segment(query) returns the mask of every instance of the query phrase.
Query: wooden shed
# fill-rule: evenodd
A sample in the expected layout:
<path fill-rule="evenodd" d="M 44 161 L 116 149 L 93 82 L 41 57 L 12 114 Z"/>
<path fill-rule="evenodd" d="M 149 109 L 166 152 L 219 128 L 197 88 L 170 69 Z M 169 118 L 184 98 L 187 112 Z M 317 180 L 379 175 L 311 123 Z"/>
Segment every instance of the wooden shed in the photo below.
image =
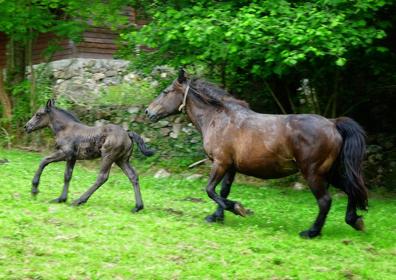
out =
<path fill-rule="evenodd" d="M 57 38 L 53 33 L 42 33 L 34 40 L 32 51 L 32 60 L 33 64 L 70 58 L 92 58 L 111 59 L 117 50 L 116 42 L 118 37 L 118 33 L 105 27 L 92 27 L 83 32 L 81 42 L 76 43 L 68 39 Z M 4 67 L 6 63 L 6 45 L 7 39 L 4 33 L 0 33 L 0 67 Z M 124 14 L 128 16 L 130 23 L 141 26 L 148 22 L 137 18 L 136 10 L 131 8 L 126 8 Z M 49 46 L 55 47 L 56 51 L 50 56 L 46 54 Z"/>

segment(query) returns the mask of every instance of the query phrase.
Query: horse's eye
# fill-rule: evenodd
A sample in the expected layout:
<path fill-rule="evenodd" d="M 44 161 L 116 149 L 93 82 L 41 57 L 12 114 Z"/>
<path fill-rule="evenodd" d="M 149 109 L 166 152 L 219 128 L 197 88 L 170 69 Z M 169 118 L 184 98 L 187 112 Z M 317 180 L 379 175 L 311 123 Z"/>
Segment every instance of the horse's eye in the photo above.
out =
<path fill-rule="evenodd" d="M 168 90 L 164 90 L 163 93 L 165 95 L 166 95 L 170 92 Z"/>

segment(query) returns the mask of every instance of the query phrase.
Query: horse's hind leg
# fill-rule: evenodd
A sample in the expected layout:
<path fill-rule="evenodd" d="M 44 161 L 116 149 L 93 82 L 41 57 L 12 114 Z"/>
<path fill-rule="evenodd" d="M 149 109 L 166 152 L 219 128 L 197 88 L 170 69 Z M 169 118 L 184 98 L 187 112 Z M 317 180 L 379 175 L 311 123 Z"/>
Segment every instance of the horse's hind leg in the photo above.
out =
<path fill-rule="evenodd" d="M 66 167 L 64 175 L 64 183 L 63 190 L 61 194 L 58 198 L 52 200 L 51 202 L 54 203 L 59 203 L 66 202 L 67 200 L 68 193 L 69 183 L 71 179 L 74 166 L 76 162 L 76 159 L 71 159 L 66 161 Z"/>
<path fill-rule="evenodd" d="M 104 157 L 102 161 L 100 172 L 95 182 L 81 197 L 74 201 L 73 201 L 72 205 L 77 206 L 86 203 L 92 194 L 101 186 L 107 181 L 113 161 Z"/>
<path fill-rule="evenodd" d="M 137 212 L 143 209 L 144 208 L 138 179 L 138 175 L 137 174 L 128 161 L 123 161 L 125 162 L 117 163 L 122 170 L 129 179 L 133 186 L 135 195 L 135 202 L 136 204 L 134 209 L 132 209 L 132 212 Z"/>
<path fill-rule="evenodd" d="M 220 194 L 221 197 L 226 199 L 228 196 L 230 192 L 231 186 L 234 180 L 236 172 L 235 169 L 230 169 L 225 175 L 223 179 Z M 206 221 L 211 222 L 223 221 L 224 219 L 224 210 L 222 207 L 218 206 L 216 211 L 212 214 L 206 217 Z"/>
<path fill-rule="evenodd" d="M 319 207 L 319 212 L 315 221 L 313 225 L 307 230 L 300 233 L 300 237 L 311 238 L 318 236 L 321 232 L 321 230 L 325 222 L 326 218 L 331 206 L 331 197 L 327 189 L 328 185 L 326 180 L 320 176 L 308 176 L 308 181 L 310 188 L 316 199 Z"/>
<path fill-rule="evenodd" d="M 362 217 L 357 215 L 356 210 L 356 206 L 352 199 L 351 199 L 349 195 L 348 196 L 348 202 L 346 214 L 345 219 L 346 223 L 353 227 L 354 229 L 362 231 L 364 230 L 364 222 Z"/>
<path fill-rule="evenodd" d="M 353 199 L 352 196 L 347 193 L 346 183 L 348 185 L 348 181 L 339 174 L 335 174 L 331 179 L 331 184 L 345 192 L 348 196 L 348 201 L 346 213 L 345 218 L 345 222 L 352 227 L 357 230 L 363 231 L 364 229 L 364 224 L 363 217 L 358 215 L 357 215 L 356 211 L 357 209 L 356 204 Z"/>

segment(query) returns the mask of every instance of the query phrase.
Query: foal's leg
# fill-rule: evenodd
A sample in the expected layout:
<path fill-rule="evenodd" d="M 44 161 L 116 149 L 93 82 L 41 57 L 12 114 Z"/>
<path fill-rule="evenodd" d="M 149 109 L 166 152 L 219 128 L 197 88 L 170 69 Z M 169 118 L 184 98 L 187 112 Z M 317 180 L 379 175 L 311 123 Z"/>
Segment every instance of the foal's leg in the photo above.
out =
<path fill-rule="evenodd" d="M 55 203 L 59 203 L 66 202 L 68 194 L 69 183 L 71 179 L 74 166 L 76 162 L 76 159 L 71 159 L 66 161 L 66 167 L 64 175 L 64 185 L 63 190 L 61 194 L 58 198 L 52 200 L 51 202 Z"/>
<path fill-rule="evenodd" d="M 72 205 L 77 206 L 86 203 L 92 194 L 101 186 L 107 181 L 113 161 L 108 159 L 107 160 L 105 156 L 102 161 L 102 163 L 100 171 L 98 176 L 94 184 L 79 198 L 73 201 Z"/>
<path fill-rule="evenodd" d="M 38 194 L 38 187 L 41 175 L 44 169 L 49 163 L 61 161 L 65 159 L 65 155 L 64 153 L 60 151 L 56 151 L 55 153 L 51 155 L 46 157 L 41 161 L 38 169 L 36 172 L 32 181 L 32 188 L 31 192 L 34 196 Z"/>
<path fill-rule="evenodd" d="M 144 208 L 140 190 L 140 188 L 137 174 L 133 168 L 128 161 L 124 161 L 124 162 L 117 163 L 122 170 L 129 179 L 133 186 L 135 195 L 135 204 L 136 202 L 135 208 L 132 209 L 132 212 L 137 212 L 143 209 Z"/>
<path fill-rule="evenodd" d="M 236 172 L 235 169 L 230 169 L 225 175 L 222 182 L 222 187 L 220 192 L 220 196 L 223 198 L 227 198 L 230 192 L 230 189 L 235 177 Z M 218 206 L 216 211 L 213 214 L 206 217 L 206 221 L 210 222 L 223 221 L 224 219 L 224 210 L 222 207 Z"/>
<path fill-rule="evenodd" d="M 211 172 L 208 184 L 206 189 L 208 196 L 218 204 L 218 206 L 225 210 L 232 212 L 237 215 L 246 216 L 246 211 L 242 206 L 242 205 L 237 202 L 229 200 L 225 198 L 219 196 L 215 191 L 217 184 L 221 181 L 224 176 L 226 172 L 226 169 L 222 166 L 220 164 L 214 163 Z"/>
<path fill-rule="evenodd" d="M 318 236 L 321 232 L 321 230 L 325 222 L 326 217 L 330 209 L 331 205 L 331 197 L 327 189 L 328 184 L 323 177 L 319 176 L 312 176 L 308 178 L 308 182 L 309 186 L 317 201 L 319 208 L 319 212 L 317 217 L 314 223 L 310 229 L 301 232 L 299 236 L 307 238 L 312 238 Z"/>
<path fill-rule="evenodd" d="M 356 205 L 350 197 L 348 194 L 348 202 L 345 220 L 347 224 L 348 224 L 354 228 L 354 229 L 362 231 L 364 230 L 364 222 L 362 217 L 357 215 L 356 210 Z"/>

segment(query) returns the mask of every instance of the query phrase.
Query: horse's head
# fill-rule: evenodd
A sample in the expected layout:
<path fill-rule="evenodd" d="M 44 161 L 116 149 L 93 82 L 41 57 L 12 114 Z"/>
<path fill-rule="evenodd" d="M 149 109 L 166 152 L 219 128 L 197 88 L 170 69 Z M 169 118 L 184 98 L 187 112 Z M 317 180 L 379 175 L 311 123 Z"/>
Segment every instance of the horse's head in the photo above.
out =
<path fill-rule="evenodd" d="M 187 89 L 187 80 L 185 71 L 181 68 L 178 78 L 173 81 L 171 85 L 170 85 L 164 90 L 160 94 L 156 99 L 154 99 L 145 111 L 150 120 L 156 121 L 169 115 L 179 112 L 179 108 L 183 103 L 184 96 Z"/>
<path fill-rule="evenodd" d="M 51 112 L 51 109 L 55 107 L 55 102 L 53 99 L 49 99 L 51 100 L 48 100 L 46 105 L 44 108 L 40 108 L 33 116 L 25 125 L 24 127 L 26 131 L 26 132 L 30 133 L 31 132 L 48 126 L 50 121 L 49 113 Z"/>

